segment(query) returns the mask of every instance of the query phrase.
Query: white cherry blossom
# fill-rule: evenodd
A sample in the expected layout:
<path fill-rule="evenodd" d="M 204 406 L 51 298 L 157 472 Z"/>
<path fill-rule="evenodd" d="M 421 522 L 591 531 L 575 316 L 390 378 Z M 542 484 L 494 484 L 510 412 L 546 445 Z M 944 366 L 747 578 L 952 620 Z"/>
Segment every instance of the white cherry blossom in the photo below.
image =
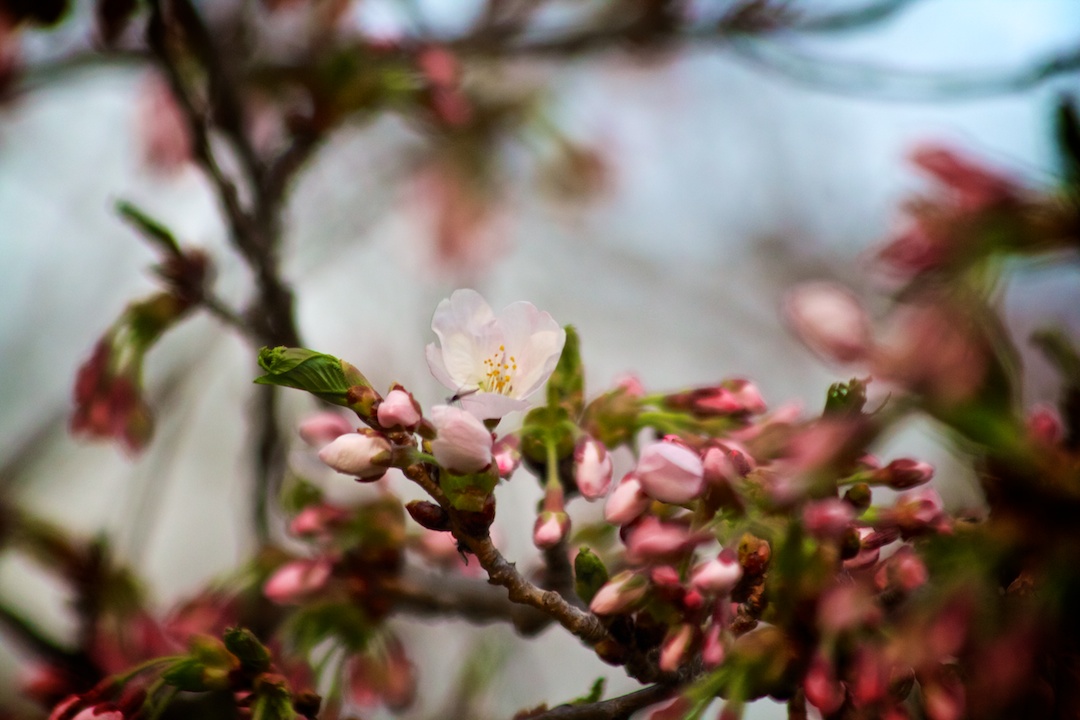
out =
<path fill-rule="evenodd" d="M 433 376 L 454 392 L 462 407 L 481 419 L 499 418 L 512 411 L 526 409 L 526 399 L 538 390 L 553 372 L 565 344 L 565 332 L 549 314 L 524 301 L 512 303 L 496 315 L 480 294 L 470 289 L 460 289 L 438 304 L 431 325 L 440 342 L 427 345 L 427 360 Z"/>

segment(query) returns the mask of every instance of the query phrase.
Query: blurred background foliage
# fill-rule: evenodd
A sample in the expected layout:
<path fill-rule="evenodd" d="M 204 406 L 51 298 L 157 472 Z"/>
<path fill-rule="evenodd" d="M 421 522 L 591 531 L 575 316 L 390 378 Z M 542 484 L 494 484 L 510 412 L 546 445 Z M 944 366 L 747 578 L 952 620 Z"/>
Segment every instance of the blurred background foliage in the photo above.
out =
<path fill-rule="evenodd" d="M 904 163 L 912 148 L 930 140 L 962 149 L 1035 189 L 1053 187 L 1064 172 L 1051 123 L 1059 100 L 1076 88 L 1080 10 L 1067 0 L 1024 3 L 955 0 L 627 1 L 280 0 L 37 2 L 0 2 L 0 277 L 5 309 L 0 316 L 0 444 L 5 512 L 32 512 L 79 538 L 107 537 L 111 553 L 147 581 L 152 604 L 164 608 L 238 563 L 275 527 L 270 498 L 285 469 L 295 419 L 312 406 L 297 398 L 255 392 L 253 346 L 302 343 L 354 362 L 380 388 L 399 380 L 430 404 L 442 396 L 421 360 L 432 307 L 455 286 L 477 286 L 497 305 L 524 297 L 579 329 L 591 387 L 606 387 L 617 374 L 633 369 L 650 387 L 679 387 L 731 376 L 753 376 L 772 406 L 799 399 L 815 410 L 835 376 L 786 335 L 777 312 L 782 294 L 795 280 L 840 279 L 866 295 L 874 286 L 865 258 L 900 227 L 903 199 L 934 189 Z M 103 336 L 150 344 L 137 373 L 155 417 L 154 438 L 139 457 L 71 440 L 67 432 L 75 374 Z M 1025 339 L 1039 326 L 1080 329 L 1075 266 L 1012 260 L 994 294 L 1022 357 L 1024 405 L 1055 400 L 1059 381 Z M 574 656 L 573 641 L 545 634 L 542 643 L 523 643 L 506 633 L 497 639 L 513 649 L 494 690 L 496 713 L 584 691 L 582 665 L 540 662 L 554 647 Z M 69 590 L 19 552 L 0 559 L 0 600 L 57 638 L 75 637 Z M 939 489 L 951 507 L 978 506 L 984 499 L 931 423 L 913 422 L 889 441 L 933 462 L 953 481 Z M 192 299 L 211 312 L 128 304 L 168 289 L 174 299 L 194 285 L 212 289 Z M 409 626 L 402 633 L 441 638 L 462 657 L 472 641 L 467 627 Z M 535 486 L 508 486 L 523 510 L 501 499 L 500 522 L 530 523 Z M 26 648 L 5 644 L 10 694 Z M 453 678 L 421 671 L 436 700 L 447 695 Z M 528 540 L 506 534 L 508 555 L 529 555 Z M 135 428 L 129 446 L 141 446 L 146 428 Z M 159 221 L 176 244 L 153 231 Z"/>

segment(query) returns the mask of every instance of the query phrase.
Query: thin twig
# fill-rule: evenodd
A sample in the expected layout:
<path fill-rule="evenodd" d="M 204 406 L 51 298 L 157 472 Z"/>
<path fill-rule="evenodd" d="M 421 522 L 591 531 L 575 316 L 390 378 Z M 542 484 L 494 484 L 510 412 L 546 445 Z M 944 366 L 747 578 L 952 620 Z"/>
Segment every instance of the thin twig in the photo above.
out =
<path fill-rule="evenodd" d="M 607 700 L 576 705 L 562 705 L 542 713 L 529 716 L 529 720 L 625 720 L 638 710 L 671 697 L 677 691 L 674 687 L 657 684 L 623 696 Z"/>
<path fill-rule="evenodd" d="M 830 33 L 864 29 L 868 26 L 878 24 L 905 9 L 920 0 L 879 0 L 859 7 L 818 15 L 807 15 L 797 19 L 791 24 L 790 29 L 801 32 L 811 32 Z"/>
<path fill-rule="evenodd" d="M 946 101 L 960 101 L 1021 92 L 1034 87 L 1056 76 L 1080 72 L 1080 51 L 1063 52 L 1025 66 L 987 71 L 958 72 L 916 71 L 823 58 L 795 51 L 775 41 L 744 37 L 733 39 L 730 46 L 739 57 L 757 66 L 822 91 L 868 99 L 911 102 Z"/>

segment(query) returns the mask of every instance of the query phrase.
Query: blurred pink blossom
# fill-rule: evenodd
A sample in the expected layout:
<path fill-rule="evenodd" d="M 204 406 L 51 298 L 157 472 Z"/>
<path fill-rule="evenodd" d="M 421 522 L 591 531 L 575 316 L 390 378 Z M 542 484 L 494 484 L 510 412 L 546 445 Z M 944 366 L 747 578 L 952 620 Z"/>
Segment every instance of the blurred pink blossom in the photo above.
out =
<path fill-rule="evenodd" d="M 267 598 L 278 604 L 297 604 L 324 588 L 330 579 L 332 571 L 332 563 L 325 557 L 311 560 L 307 559 L 291 561 L 278 568 L 264 584 L 263 591 Z"/>
<path fill-rule="evenodd" d="M 836 284 L 827 282 L 810 282 L 796 287 L 788 293 L 784 303 L 784 314 L 790 327 L 805 345 L 823 359 L 840 364 L 856 362 L 867 358 L 873 345 L 872 331 L 868 315 L 855 295 L 845 288 Z"/>

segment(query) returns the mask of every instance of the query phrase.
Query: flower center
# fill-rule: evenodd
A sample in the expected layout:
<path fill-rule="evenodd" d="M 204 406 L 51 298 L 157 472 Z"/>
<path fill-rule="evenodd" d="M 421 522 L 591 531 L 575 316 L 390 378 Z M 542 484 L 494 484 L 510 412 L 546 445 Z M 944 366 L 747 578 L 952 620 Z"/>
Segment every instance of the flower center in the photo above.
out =
<path fill-rule="evenodd" d="M 485 370 L 484 378 L 479 383 L 479 388 L 485 391 L 509 396 L 513 391 L 513 375 L 518 369 L 516 358 L 512 355 L 507 356 L 505 346 L 501 344 L 497 351 L 483 361 Z"/>

